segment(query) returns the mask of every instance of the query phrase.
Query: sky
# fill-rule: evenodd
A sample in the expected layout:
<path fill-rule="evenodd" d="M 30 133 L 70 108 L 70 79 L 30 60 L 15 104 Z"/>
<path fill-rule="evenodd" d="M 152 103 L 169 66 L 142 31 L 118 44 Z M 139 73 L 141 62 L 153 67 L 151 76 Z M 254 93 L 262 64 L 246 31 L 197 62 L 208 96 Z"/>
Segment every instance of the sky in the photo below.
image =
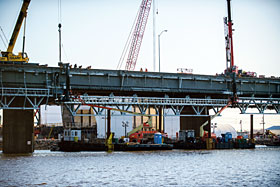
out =
<path fill-rule="evenodd" d="M 28 11 L 26 35 L 26 48 L 30 61 L 51 66 L 57 66 L 58 58 L 58 23 L 60 19 L 62 23 L 63 61 L 99 69 L 116 69 L 120 57 L 140 4 L 142 0 L 61 0 L 61 17 L 58 16 L 58 0 L 31 0 Z M 192 68 L 195 74 L 214 74 L 223 72 L 225 68 L 225 47 L 223 17 L 227 15 L 226 6 L 226 0 L 155 0 L 158 11 L 156 18 L 156 34 L 165 29 L 169 31 L 161 36 L 161 72 L 176 72 L 178 68 Z M 257 72 L 258 75 L 279 76 L 280 65 L 278 55 L 280 51 L 280 26 L 276 23 L 280 18 L 280 0 L 232 0 L 232 17 L 235 31 L 233 37 L 235 63 L 240 69 Z M 0 0 L 0 24 L 7 38 L 10 38 L 15 23 L 23 0 Z M 153 72 L 153 19 L 151 10 L 139 56 L 135 70 L 140 70 L 141 67 Z M 22 50 L 22 31 L 14 50 L 15 54 Z M 0 40 L 0 50 L 7 49 Z M 156 71 L 158 71 L 158 62 L 156 62 Z"/>
<path fill-rule="evenodd" d="M 26 50 L 31 62 L 56 66 L 58 62 L 58 22 L 62 22 L 62 39 L 63 47 L 62 62 L 81 65 L 85 67 L 90 66 L 96 69 L 116 69 L 125 44 L 141 2 L 141 0 L 61 0 L 61 16 L 59 16 L 59 0 L 31 0 L 28 10 L 26 33 Z M 227 16 L 226 0 L 156 0 L 155 4 L 158 11 L 156 18 L 156 32 L 157 36 L 162 30 L 169 30 L 161 35 L 161 72 L 175 72 L 179 68 L 191 68 L 195 74 L 207 74 L 212 75 L 223 72 L 226 65 L 223 17 Z M 273 76 L 280 77 L 280 64 L 279 60 L 280 46 L 280 0 L 232 0 L 232 16 L 234 32 L 233 39 L 235 64 L 241 69 L 255 72 L 259 75 Z M 8 40 L 11 35 L 23 0 L 0 0 L 0 25 Z M 153 18 L 151 9 L 149 18 L 135 70 L 143 68 L 153 71 Z M 13 52 L 16 53 L 22 50 L 22 29 Z M 276 123 L 280 123 L 279 117 L 267 117 Z M 0 50 L 6 50 L 5 45 L 0 40 Z M 158 57 L 157 59 L 155 71 L 158 71 Z M 239 125 L 239 117 L 235 120 Z"/>

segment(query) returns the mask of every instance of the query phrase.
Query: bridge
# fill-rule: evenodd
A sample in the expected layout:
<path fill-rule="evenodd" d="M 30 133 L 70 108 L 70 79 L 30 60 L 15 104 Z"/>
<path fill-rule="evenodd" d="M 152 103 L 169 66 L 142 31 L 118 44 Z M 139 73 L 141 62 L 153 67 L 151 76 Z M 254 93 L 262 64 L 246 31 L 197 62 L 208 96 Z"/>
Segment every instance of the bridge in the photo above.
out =
<path fill-rule="evenodd" d="M 272 114 L 280 114 L 280 78 L 274 78 L 240 77 L 220 75 L 206 75 L 171 73 L 143 72 L 116 70 L 104 70 L 92 69 L 72 68 L 67 64 L 61 64 L 57 67 L 49 67 L 35 64 L 21 65 L 6 65 L 2 64 L 0 67 L 0 109 L 3 109 L 4 126 L 3 130 L 4 152 L 10 153 L 33 152 L 33 137 L 34 111 L 40 108 L 41 104 L 53 104 L 62 105 L 67 109 L 71 121 L 71 116 L 80 115 L 76 112 L 80 105 L 87 104 L 92 105 L 96 115 L 100 115 L 101 109 L 93 106 L 101 106 L 105 107 L 112 106 L 119 109 L 127 110 L 131 107 L 138 108 L 143 115 L 149 107 L 153 107 L 160 119 L 165 108 L 171 108 L 174 114 L 180 117 L 180 129 L 194 129 L 198 132 L 200 126 L 207 121 L 210 124 L 209 110 L 211 109 L 217 114 L 224 107 L 234 100 L 230 107 L 236 107 L 240 109 L 241 113 L 246 113 L 248 108 L 257 108 L 259 113 L 264 113 L 269 110 Z M 159 122 L 158 129 L 162 130 L 161 122 Z M 125 114 L 122 111 L 120 115 Z"/>

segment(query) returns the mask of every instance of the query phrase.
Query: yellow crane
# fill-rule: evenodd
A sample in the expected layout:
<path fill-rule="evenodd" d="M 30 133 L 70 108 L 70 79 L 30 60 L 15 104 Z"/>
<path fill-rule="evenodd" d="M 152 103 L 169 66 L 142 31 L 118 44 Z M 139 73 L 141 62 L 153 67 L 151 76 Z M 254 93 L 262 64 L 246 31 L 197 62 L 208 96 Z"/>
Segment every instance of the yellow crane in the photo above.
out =
<path fill-rule="evenodd" d="M 8 46 L 7 51 L 1 51 L 0 59 L 0 63 L 8 63 L 6 64 L 15 63 L 28 63 L 29 59 L 27 55 L 24 51 L 18 53 L 18 55 L 13 54 L 13 50 L 21 27 L 23 22 L 27 15 L 27 10 L 31 0 L 24 0 L 15 26 Z"/>

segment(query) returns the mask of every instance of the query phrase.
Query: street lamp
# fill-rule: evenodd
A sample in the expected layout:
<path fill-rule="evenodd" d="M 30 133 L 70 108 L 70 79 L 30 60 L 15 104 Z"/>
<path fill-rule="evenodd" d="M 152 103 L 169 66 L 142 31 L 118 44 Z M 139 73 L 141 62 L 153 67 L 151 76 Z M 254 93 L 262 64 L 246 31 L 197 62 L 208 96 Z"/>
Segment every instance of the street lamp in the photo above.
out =
<path fill-rule="evenodd" d="M 165 32 L 167 32 L 167 30 L 163 30 L 158 36 L 158 50 L 159 58 L 158 56 L 159 60 L 159 73 L 160 71 L 160 36 Z"/>
<path fill-rule="evenodd" d="M 126 121 L 122 121 L 123 124 L 121 125 L 124 127 L 125 131 L 125 137 L 127 137 L 127 131 L 128 123 L 130 122 Z"/>

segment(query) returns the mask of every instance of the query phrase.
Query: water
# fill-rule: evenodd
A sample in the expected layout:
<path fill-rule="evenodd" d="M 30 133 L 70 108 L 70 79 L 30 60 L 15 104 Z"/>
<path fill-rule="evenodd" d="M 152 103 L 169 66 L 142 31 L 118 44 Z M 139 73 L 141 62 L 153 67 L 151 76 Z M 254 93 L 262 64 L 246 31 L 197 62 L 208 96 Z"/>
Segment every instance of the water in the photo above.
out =
<path fill-rule="evenodd" d="M 103 152 L 88 152 L 70 153 L 43 151 L 36 151 L 30 156 L 5 156 L 0 151 L 0 186 L 87 186 L 280 186 L 280 147 L 264 147 L 251 150 L 200 150 L 193 151 L 181 150 L 165 151 L 143 152 L 115 152 L 111 153 Z"/>

